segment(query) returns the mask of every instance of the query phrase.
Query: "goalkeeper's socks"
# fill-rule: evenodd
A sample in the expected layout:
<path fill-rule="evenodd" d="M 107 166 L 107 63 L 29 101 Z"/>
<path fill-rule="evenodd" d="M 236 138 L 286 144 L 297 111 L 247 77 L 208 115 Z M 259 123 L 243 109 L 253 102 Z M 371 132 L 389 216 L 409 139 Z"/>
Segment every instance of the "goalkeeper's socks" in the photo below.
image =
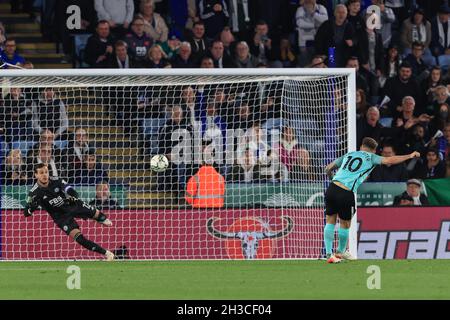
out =
<path fill-rule="evenodd" d="M 97 244 L 85 238 L 84 237 L 80 232 L 79 234 L 74 237 L 75 241 L 85 248 L 91 251 L 99 253 L 104 255 L 106 252 L 107 251 Z"/>
<path fill-rule="evenodd" d="M 338 252 L 343 253 L 346 251 L 348 238 L 349 238 L 349 229 L 345 229 L 340 227 L 338 231 L 338 240 L 339 238 L 338 247 Z"/>
<path fill-rule="evenodd" d="M 327 256 L 332 254 L 333 244 L 334 239 L 334 235 L 335 225 L 333 224 L 326 224 L 324 230 L 324 239 L 326 252 Z"/>

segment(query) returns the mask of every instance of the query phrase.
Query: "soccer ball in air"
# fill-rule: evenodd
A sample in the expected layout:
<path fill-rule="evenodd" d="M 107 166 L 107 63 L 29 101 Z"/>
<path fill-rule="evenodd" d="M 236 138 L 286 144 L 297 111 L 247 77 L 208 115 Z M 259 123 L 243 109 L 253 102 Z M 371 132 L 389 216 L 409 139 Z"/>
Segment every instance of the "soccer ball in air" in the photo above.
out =
<path fill-rule="evenodd" d="M 169 165 L 169 162 L 166 156 L 164 155 L 156 155 L 152 157 L 150 162 L 151 168 L 154 172 L 162 172 L 166 170 Z"/>

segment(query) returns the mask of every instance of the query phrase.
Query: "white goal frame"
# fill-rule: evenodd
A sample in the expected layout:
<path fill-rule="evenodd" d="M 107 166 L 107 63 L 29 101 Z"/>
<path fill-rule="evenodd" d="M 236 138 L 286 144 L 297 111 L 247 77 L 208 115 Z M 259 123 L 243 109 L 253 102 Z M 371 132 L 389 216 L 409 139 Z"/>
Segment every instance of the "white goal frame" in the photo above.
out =
<path fill-rule="evenodd" d="M 0 88 L 8 86 L 8 78 L 17 77 L 31 77 L 35 78 L 44 77 L 54 77 L 57 82 L 57 77 L 82 77 L 82 78 L 99 76 L 104 77 L 127 77 L 140 76 L 163 77 L 166 81 L 168 77 L 179 76 L 224 76 L 222 77 L 236 76 L 255 77 L 255 80 L 266 77 L 275 77 L 279 76 L 286 80 L 290 77 L 346 76 L 348 80 L 347 83 L 347 99 L 348 103 L 347 112 L 347 152 L 349 152 L 357 150 L 356 139 L 356 80 L 355 69 L 347 68 L 320 69 L 316 68 L 275 69 L 237 69 L 233 68 L 231 69 L 31 69 L 10 69 L 2 70 L 0 76 Z M 351 223 L 349 242 L 349 250 L 353 256 L 357 256 L 357 209 Z M 69 82 L 65 82 L 60 85 L 52 83 L 51 85 L 55 87 L 64 87 L 71 86 Z M 101 85 L 109 86 L 110 85 L 122 85 L 117 83 L 102 84 Z M 74 83 L 74 87 L 81 86 L 77 83 Z M 122 84 L 129 85 L 133 82 Z"/>

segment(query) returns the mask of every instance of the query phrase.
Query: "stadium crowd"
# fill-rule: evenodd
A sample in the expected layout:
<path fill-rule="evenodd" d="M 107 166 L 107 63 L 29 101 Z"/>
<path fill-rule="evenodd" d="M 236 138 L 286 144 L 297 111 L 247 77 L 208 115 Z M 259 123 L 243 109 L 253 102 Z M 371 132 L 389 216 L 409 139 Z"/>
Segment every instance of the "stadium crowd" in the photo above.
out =
<path fill-rule="evenodd" d="M 71 1 L 35 1 L 42 4 L 40 23 L 47 39 L 61 43 L 68 59 L 80 68 L 356 68 L 357 97 L 357 143 L 370 136 L 379 142 L 379 153 L 384 156 L 419 151 L 423 156 L 420 160 L 405 164 L 377 167 L 368 179 L 373 182 L 406 182 L 408 180 L 450 177 L 450 8 L 447 0 L 71 0 Z M 204 137 L 213 131 L 239 128 L 249 131 L 247 147 L 239 151 L 243 160 L 241 163 L 219 169 L 228 181 L 289 181 L 294 179 L 315 180 L 316 150 L 304 137 L 306 129 L 293 124 L 281 124 L 279 82 L 236 88 L 232 86 L 186 86 L 173 91 L 181 93 L 173 99 L 159 99 L 160 91 L 166 89 L 154 87 L 137 90 L 136 96 L 113 97 L 114 112 L 125 127 L 131 131 L 139 122 L 147 154 L 169 154 L 174 143 L 168 138 L 174 130 L 200 128 Z M 57 96 L 52 88 L 45 88 L 42 92 L 23 92 L 19 88 L 2 93 L 0 126 L 10 150 L 6 159 L 6 184 L 27 184 L 31 179 L 26 168 L 37 162 L 49 162 L 51 175 L 60 176 L 63 170 L 67 178 L 78 184 L 96 184 L 108 180 L 108 173 L 96 159 L 94 150 L 85 137 L 87 133 L 80 127 L 73 133 L 68 132 L 68 117 L 64 101 Z M 4 24 L 0 24 L 1 61 L 11 65 L 33 68 L 32 63 L 28 62 L 16 51 L 17 39 L 9 38 Z M 67 4 L 79 5 L 82 13 L 81 30 L 68 31 L 65 23 Z M 174 177 L 182 189 L 191 173 L 188 167 L 172 166 L 166 175 Z M 281 138 L 277 145 L 271 145 L 259 139 L 261 129 L 281 128 Z M 378 7 L 380 14 L 380 28 L 367 27 L 372 18 L 371 5 Z M 92 34 L 79 51 L 72 40 L 81 34 Z M 11 1 L 17 4 L 23 2 L 22 10 L 33 15 L 33 9 L 29 1 Z M 282 170 L 274 172 L 259 163 L 280 163 Z M 31 146 L 25 155 L 14 143 L 27 141 Z M 28 141 L 29 136 L 39 137 L 39 141 Z M 58 148 L 54 141 L 65 142 Z M 68 178 L 67 172 L 77 172 Z"/>

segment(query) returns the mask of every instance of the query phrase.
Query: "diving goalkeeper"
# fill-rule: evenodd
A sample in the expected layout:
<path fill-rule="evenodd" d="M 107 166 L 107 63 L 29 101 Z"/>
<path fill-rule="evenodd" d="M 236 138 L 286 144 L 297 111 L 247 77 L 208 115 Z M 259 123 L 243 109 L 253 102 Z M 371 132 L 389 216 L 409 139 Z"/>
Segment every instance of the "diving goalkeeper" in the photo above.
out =
<path fill-rule="evenodd" d="M 374 139 L 366 137 L 363 140 L 359 151 L 350 152 L 331 163 L 325 168 L 327 175 L 331 178 L 334 169 L 339 169 L 332 179 L 332 181 L 326 191 L 325 195 L 326 217 L 326 224 L 324 230 L 324 239 L 327 258 L 327 263 L 339 263 L 342 259 L 351 260 L 355 258 L 346 250 L 351 220 L 355 212 L 355 195 L 358 188 L 367 178 L 377 164 L 391 165 L 398 164 L 413 158 L 420 157 L 420 153 L 416 152 L 406 155 L 400 156 L 382 157 L 375 154 L 378 144 Z M 332 254 L 336 220 L 339 215 L 340 223 L 340 227 L 338 231 L 338 247 L 336 253 Z"/>
<path fill-rule="evenodd" d="M 75 218 L 92 219 L 106 226 L 112 226 L 112 222 L 102 212 L 78 199 L 78 195 L 76 191 L 62 179 L 54 178 L 50 178 L 47 165 L 41 163 L 36 165 L 34 169 L 35 178 L 38 180 L 30 190 L 24 212 L 25 217 L 29 217 L 40 206 L 47 211 L 57 226 L 76 242 L 88 250 L 104 255 L 107 261 L 114 260 L 114 254 L 95 243 L 85 238 L 81 232 Z"/>

